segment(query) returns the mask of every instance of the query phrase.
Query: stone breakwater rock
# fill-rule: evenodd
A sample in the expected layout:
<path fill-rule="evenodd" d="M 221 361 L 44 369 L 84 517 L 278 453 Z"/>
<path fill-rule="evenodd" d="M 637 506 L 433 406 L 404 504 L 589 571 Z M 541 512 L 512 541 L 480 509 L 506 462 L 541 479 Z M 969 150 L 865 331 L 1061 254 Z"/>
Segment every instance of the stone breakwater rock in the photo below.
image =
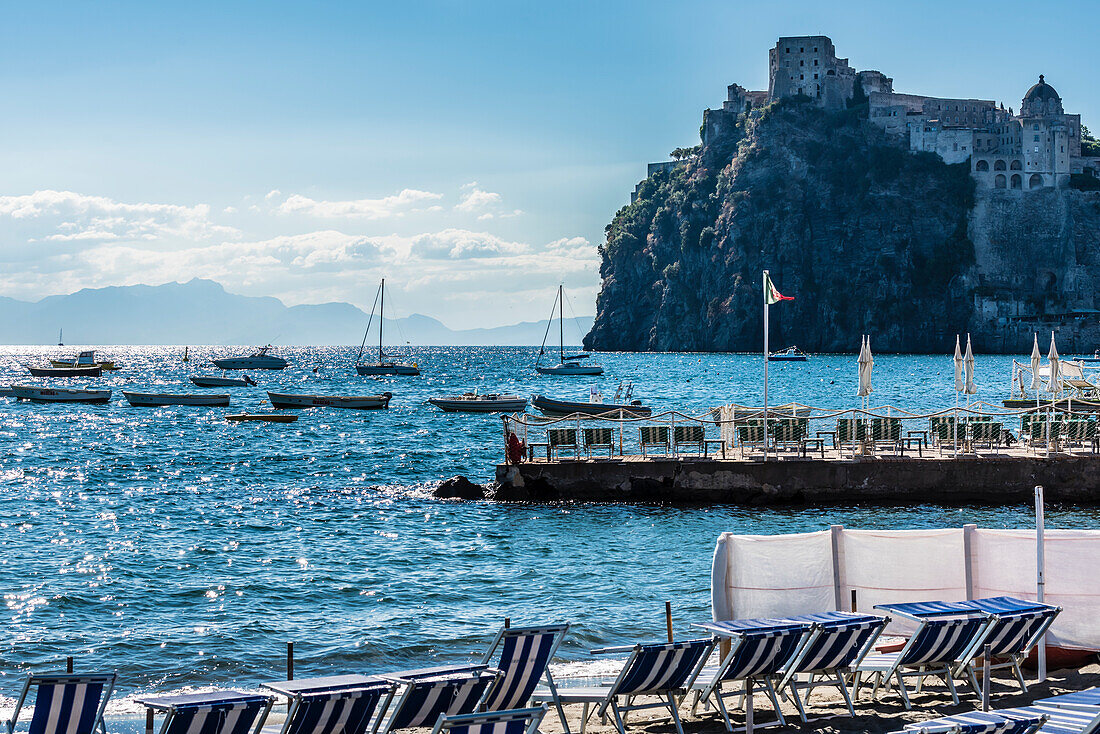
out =
<path fill-rule="evenodd" d="M 826 111 L 805 100 L 786 99 L 748 116 L 708 111 L 705 143 L 690 161 L 657 171 L 639 185 L 636 201 L 620 210 L 607 229 L 595 323 L 584 343 L 588 349 L 644 351 L 758 351 L 762 327 L 761 271 L 768 268 L 779 291 L 796 298 L 770 309 L 771 344 L 793 344 L 812 352 L 855 352 L 861 334 L 871 334 L 876 352 L 943 353 L 953 348 L 954 334 L 971 332 L 980 352 L 1026 353 L 1041 314 L 1089 313 L 1100 307 L 1100 194 L 1066 189 L 1040 191 L 976 190 L 967 163 L 949 165 L 933 153 L 914 153 L 865 119 L 865 110 Z M 1058 345 L 1079 343 L 1091 350 L 1100 340 L 1100 321 L 1060 319 Z"/>
<path fill-rule="evenodd" d="M 472 482 L 463 476 L 456 476 L 443 482 L 434 490 L 433 495 L 438 498 L 451 499 L 478 500 L 486 498 L 486 489 L 481 485 Z"/>

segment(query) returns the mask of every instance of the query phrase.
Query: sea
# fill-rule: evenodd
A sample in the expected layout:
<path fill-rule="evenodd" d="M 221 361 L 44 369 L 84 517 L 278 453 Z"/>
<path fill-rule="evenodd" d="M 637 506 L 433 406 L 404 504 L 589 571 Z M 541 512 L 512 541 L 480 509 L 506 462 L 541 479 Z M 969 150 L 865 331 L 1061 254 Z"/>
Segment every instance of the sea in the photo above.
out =
<path fill-rule="evenodd" d="M 677 636 L 692 635 L 692 623 L 709 620 L 709 573 L 714 544 L 720 532 L 766 534 L 814 531 L 839 523 L 850 528 L 1030 527 L 1035 519 L 1029 504 L 947 507 L 934 504 L 760 507 L 558 503 L 516 504 L 436 499 L 431 493 L 441 480 L 457 475 L 488 483 L 504 451 L 500 416 L 443 413 L 426 402 L 431 397 L 477 390 L 585 400 L 594 385 L 608 398 L 629 382 L 635 397 L 658 409 L 701 415 L 721 403 L 761 404 L 764 364 L 760 355 L 598 353 L 592 359 L 607 370 L 600 378 L 537 376 L 535 348 L 409 347 L 397 351 L 422 369 L 421 377 L 361 378 L 354 373 L 355 347 L 288 347 L 275 350 L 292 364 L 280 372 L 250 372 L 258 387 L 230 388 L 231 408 L 130 408 L 120 391 L 195 392 L 188 375 L 215 374 L 210 358 L 248 353 L 249 349 L 191 346 L 186 364 L 182 347 L 113 347 L 100 351 L 122 369 L 76 383 L 115 391 L 108 406 L 38 405 L 0 397 L 0 715 L 7 713 L 27 671 L 60 671 L 70 655 L 78 671 L 118 671 L 119 688 L 108 712 L 114 717 L 136 714 L 140 695 L 228 688 L 248 690 L 286 676 L 287 642 L 294 642 L 296 677 L 354 672 L 373 673 L 478 659 L 502 623 L 570 622 L 571 630 L 559 653 L 558 675 L 602 675 L 591 648 L 664 638 L 664 602 L 670 602 Z M 870 406 L 927 412 L 956 405 L 951 355 L 933 356 L 876 355 Z M 843 409 L 859 407 L 855 355 L 813 355 L 806 363 L 770 363 L 769 400 Z M 394 393 L 387 411 L 306 410 L 293 425 L 227 423 L 225 413 L 269 411 L 265 390 L 324 394 Z M 976 356 L 977 401 L 999 402 L 1010 390 L 1012 356 Z M 32 382 L 23 366 L 83 348 L 0 347 L 0 385 Z M 1050 505 L 1046 512 L 1049 527 L 1100 527 L 1100 508 Z"/>

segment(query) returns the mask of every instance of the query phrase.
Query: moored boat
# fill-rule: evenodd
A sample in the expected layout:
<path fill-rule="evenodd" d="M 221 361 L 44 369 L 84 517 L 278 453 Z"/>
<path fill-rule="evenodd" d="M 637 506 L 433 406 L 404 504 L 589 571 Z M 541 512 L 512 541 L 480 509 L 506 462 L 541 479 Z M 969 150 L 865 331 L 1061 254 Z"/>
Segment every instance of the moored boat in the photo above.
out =
<path fill-rule="evenodd" d="M 527 405 L 527 398 L 516 395 L 489 393 L 485 394 L 473 393 L 464 394 L 428 399 L 429 403 L 447 412 L 474 412 L 481 413 L 504 412 L 512 413 L 524 411 Z"/>
<path fill-rule="evenodd" d="M 644 405 L 636 399 L 625 404 L 607 403 L 600 400 L 592 400 L 585 402 L 560 400 L 540 395 L 534 395 L 531 401 L 533 406 L 547 416 L 557 417 L 579 413 L 587 415 L 601 415 L 614 412 L 616 418 L 621 411 L 624 417 L 642 417 L 651 416 L 652 409 Z"/>
<path fill-rule="evenodd" d="M 212 360 L 213 364 L 220 369 L 226 370 L 235 369 L 251 369 L 282 370 L 288 366 L 288 361 L 282 358 L 269 353 L 272 347 L 268 344 L 248 356 L 224 358 Z"/>
<path fill-rule="evenodd" d="M 246 375 L 241 378 L 234 378 L 211 376 L 194 375 L 189 378 L 192 383 L 199 387 L 225 387 L 248 386 L 255 386 L 256 382 Z"/>
<path fill-rule="evenodd" d="M 268 395 L 272 406 L 277 409 L 284 408 L 297 408 L 328 407 L 348 409 L 380 409 L 387 408 L 392 395 L 389 391 L 378 395 L 340 396 L 312 395 L 308 394 L 289 394 L 277 393 L 268 391 Z"/>
<path fill-rule="evenodd" d="M 14 395 L 10 387 L 6 388 L 4 387 L 0 387 L 0 397 L 13 397 Z"/>
<path fill-rule="evenodd" d="M 225 416 L 227 421 L 236 422 L 259 422 L 288 423 L 295 422 L 299 416 L 292 414 L 230 414 Z"/>
<path fill-rule="evenodd" d="M 416 376 L 421 374 L 417 364 L 400 363 L 392 359 L 388 359 L 383 350 L 383 332 L 385 279 L 383 278 L 380 283 L 377 299 L 380 299 L 379 309 L 378 346 L 378 361 L 373 363 L 362 362 L 362 358 L 366 340 L 375 313 L 373 307 L 364 335 L 355 366 L 356 373 L 361 376 Z"/>
<path fill-rule="evenodd" d="M 112 394 L 111 390 L 78 389 L 52 388 L 35 386 L 13 385 L 9 388 L 12 396 L 18 399 L 39 402 L 69 402 L 92 403 L 109 403 Z"/>
<path fill-rule="evenodd" d="M 546 333 L 534 366 L 537 373 L 545 375 L 574 376 L 595 376 L 602 375 L 604 371 L 601 365 L 584 364 L 580 362 L 591 357 L 586 353 L 566 355 L 564 351 L 564 287 L 560 285 L 547 327 L 547 333 L 552 322 L 555 309 L 559 314 L 559 364 L 545 367 L 540 364 L 541 358 L 545 352 Z"/>
<path fill-rule="evenodd" d="M 768 361 L 807 361 L 807 356 L 799 350 L 797 346 L 791 346 L 768 355 Z"/>
<path fill-rule="evenodd" d="M 114 361 L 104 360 L 97 360 L 95 357 L 95 350 L 91 350 L 81 352 L 70 360 L 50 360 L 52 367 L 93 367 L 97 366 L 101 369 L 107 371 L 117 370 L 119 368 Z"/>
<path fill-rule="evenodd" d="M 123 395 L 132 406 L 148 407 L 167 406 L 229 406 L 231 397 L 227 394 L 178 394 L 156 393 L 143 393 L 127 391 L 123 391 Z"/>
<path fill-rule="evenodd" d="M 69 366 L 59 367 L 34 367 L 29 365 L 25 365 L 32 376 L 37 377 L 100 377 L 102 369 L 98 366 L 78 367 Z"/>

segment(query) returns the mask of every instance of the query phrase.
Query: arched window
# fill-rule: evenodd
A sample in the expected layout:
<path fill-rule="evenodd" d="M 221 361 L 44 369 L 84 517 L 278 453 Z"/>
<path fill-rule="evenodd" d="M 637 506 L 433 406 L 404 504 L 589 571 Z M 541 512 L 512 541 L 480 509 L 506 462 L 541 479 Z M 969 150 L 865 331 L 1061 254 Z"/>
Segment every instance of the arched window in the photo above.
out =
<path fill-rule="evenodd" d="M 1013 160 L 1010 165 L 1010 169 L 1018 171 L 1018 170 L 1022 170 L 1022 163 L 1018 160 Z"/>
<path fill-rule="evenodd" d="M 1012 189 L 1022 189 L 1022 179 L 1020 174 L 1012 174 L 1010 181 L 1010 185 Z"/>
<path fill-rule="evenodd" d="M 989 170 L 989 166 L 988 161 L 984 160 L 978 160 L 976 164 L 976 170 L 979 171 L 985 172 Z"/>
<path fill-rule="evenodd" d="M 998 171 L 1002 171 L 1006 170 L 1006 165 L 1004 160 L 997 160 L 994 165 L 994 170 Z"/>
<path fill-rule="evenodd" d="M 1006 188 L 1006 178 L 1004 174 L 998 174 L 995 179 L 995 188 L 1002 189 Z"/>
<path fill-rule="evenodd" d="M 1030 177 L 1029 184 L 1030 189 L 1040 188 L 1044 185 L 1042 176 L 1038 174 L 1034 174 Z"/>

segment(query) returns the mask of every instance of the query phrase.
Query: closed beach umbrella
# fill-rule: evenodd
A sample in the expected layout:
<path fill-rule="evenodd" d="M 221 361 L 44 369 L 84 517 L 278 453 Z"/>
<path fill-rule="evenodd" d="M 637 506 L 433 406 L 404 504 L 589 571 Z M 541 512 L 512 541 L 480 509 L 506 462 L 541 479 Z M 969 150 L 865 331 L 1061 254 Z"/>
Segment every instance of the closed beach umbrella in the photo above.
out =
<path fill-rule="evenodd" d="M 1050 364 L 1050 374 L 1048 388 L 1049 391 L 1056 394 L 1061 392 L 1060 360 L 1055 343 L 1054 333 L 1052 330 L 1052 335 L 1050 349 L 1048 355 L 1048 360 Z"/>
<path fill-rule="evenodd" d="M 977 390 L 974 381 L 974 372 L 975 362 L 971 346 L 971 341 L 969 333 L 964 360 L 965 366 L 965 379 L 964 392 L 969 395 L 976 394 Z"/>
<path fill-rule="evenodd" d="M 869 344 L 869 336 L 865 336 L 863 342 L 858 360 L 859 385 L 857 395 L 861 397 L 868 397 L 872 391 L 871 375 L 874 362 L 872 356 Z"/>
<path fill-rule="evenodd" d="M 1041 354 L 1038 346 L 1037 333 L 1034 336 L 1033 349 L 1031 356 L 1032 380 L 1031 389 L 1037 393 L 1042 390 L 1043 385 L 1040 373 Z"/>
<path fill-rule="evenodd" d="M 963 374 L 965 364 L 963 355 L 960 346 L 960 342 L 957 334 L 956 342 L 956 346 L 953 359 L 954 364 L 955 384 L 955 389 L 956 393 L 960 393 L 964 391 L 965 387 Z"/>

